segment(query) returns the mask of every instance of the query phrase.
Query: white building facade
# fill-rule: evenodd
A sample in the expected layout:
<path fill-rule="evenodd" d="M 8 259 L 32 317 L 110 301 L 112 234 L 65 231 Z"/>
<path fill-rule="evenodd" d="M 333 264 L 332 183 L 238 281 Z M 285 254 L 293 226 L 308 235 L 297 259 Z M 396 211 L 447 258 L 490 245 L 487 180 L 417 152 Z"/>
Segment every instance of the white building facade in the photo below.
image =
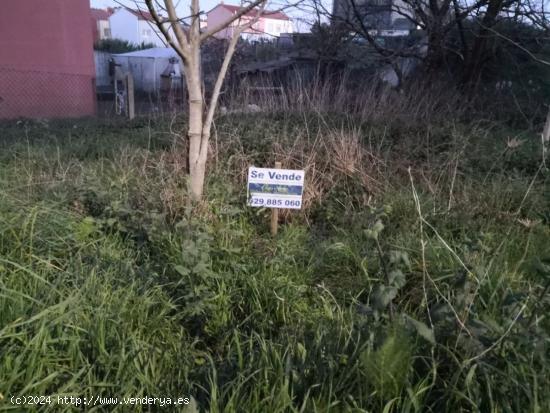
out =
<path fill-rule="evenodd" d="M 109 21 L 109 17 L 113 10 L 109 8 L 105 10 L 103 9 L 99 9 L 91 8 L 92 27 L 94 42 L 111 38 L 111 35 Z"/>
<path fill-rule="evenodd" d="M 109 22 L 111 38 L 116 39 L 124 40 L 134 44 L 150 43 L 158 47 L 167 47 L 162 35 L 156 26 L 149 14 L 143 11 L 137 11 L 120 7 L 114 10 L 109 18 Z"/>

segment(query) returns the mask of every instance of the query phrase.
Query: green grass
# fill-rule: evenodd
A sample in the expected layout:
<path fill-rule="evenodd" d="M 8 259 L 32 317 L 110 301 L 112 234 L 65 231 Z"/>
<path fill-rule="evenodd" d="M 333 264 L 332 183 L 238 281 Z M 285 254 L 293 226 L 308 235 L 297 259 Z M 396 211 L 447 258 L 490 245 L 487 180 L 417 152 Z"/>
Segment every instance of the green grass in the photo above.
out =
<path fill-rule="evenodd" d="M 139 119 L 133 122 L 97 120 L 5 123 L 0 126 L 0 395 L 0 411 L 23 411 L 9 402 L 11 396 L 25 395 L 131 397 L 193 397 L 200 412 L 550 412 L 549 322 L 546 315 L 550 309 L 550 184 L 541 163 L 538 137 L 489 124 L 384 124 L 338 115 L 277 113 L 223 117 L 217 122 L 204 203 L 192 206 L 187 196 L 184 151 L 172 139 L 185 128 L 183 122 Z M 288 168 L 306 168 L 305 209 L 282 213 L 280 233 L 274 240 L 269 236 L 269 211 L 245 207 L 247 166 L 270 166 L 278 159 Z M 170 407 L 132 406 L 131 411 L 181 411 Z M 51 404 L 39 411 L 79 411 L 76 407 Z M 506 148 L 507 139 L 518 134 L 525 140 L 518 148 Z M 124 406 L 95 406 L 88 411 L 130 411 Z M 40 410 L 26 405 L 25 411 Z"/>

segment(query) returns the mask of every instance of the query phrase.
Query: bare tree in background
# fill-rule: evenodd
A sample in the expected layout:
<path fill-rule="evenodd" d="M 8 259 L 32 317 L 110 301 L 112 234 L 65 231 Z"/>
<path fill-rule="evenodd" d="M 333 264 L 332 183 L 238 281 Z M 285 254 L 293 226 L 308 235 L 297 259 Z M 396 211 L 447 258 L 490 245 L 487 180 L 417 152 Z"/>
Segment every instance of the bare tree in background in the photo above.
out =
<path fill-rule="evenodd" d="M 240 10 L 216 26 L 208 27 L 206 31 L 201 32 L 200 25 L 201 8 L 198 0 L 191 0 L 189 17 L 190 23 L 185 29 L 182 24 L 184 20 L 177 15 L 174 0 L 145 0 L 146 5 L 155 22 L 169 46 L 175 50 L 183 62 L 188 93 L 189 115 L 188 135 L 189 143 L 188 149 L 189 171 L 190 176 L 189 186 L 191 198 L 196 201 L 202 199 L 211 129 L 221 89 L 237 44 L 242 32 L 252 27 L 264 13 L 268 13 L 265 8 L 268 0 L 254 0 L 243 5 Z M 206 101 L 201 70 L 201 49 L 206 40 L 224 30 L 228 30 L 230 39 L 223 61 L 216 78 L 209 102 Z M 161 17 L 161 12 L 167 12 L 168 18 Z"/>
<path fill-rule="evenodd" d="M 540 30 L 541 37 L 543 32 L 548 33 L 548 13 L 545 8 L 546 0 L 334 0 L 335 5 L 331 11 L 323 4 L 323 0 L 312 0 L 315 9 L 335 24 L 343 26 L 352 32 L 365 39 L 386 63 L 398 68 L 395 62 L 404 58 L 414 58 L 422 61 L 429 72 L 438 73 L 442 71 L 447 56 L 454 56 L 462 69 L 462 84 L 474 84 L 478 81 L 488 53 L 487 47 L 489 40 L 499 37 L 503 40 L 497 29 L 500 22 L 511 21 L 528 24 Z M 400 44 L 396 42 L 389 46 L 381 42 L 377 33 L 377 22 L 384 21 L 383 13 L 401 17 L 401 21 L 408 22 L 413 29 L 420 29 L 421 41 Z M 459 42 L 449 41 L 453 36 L 457 37 Z"/>

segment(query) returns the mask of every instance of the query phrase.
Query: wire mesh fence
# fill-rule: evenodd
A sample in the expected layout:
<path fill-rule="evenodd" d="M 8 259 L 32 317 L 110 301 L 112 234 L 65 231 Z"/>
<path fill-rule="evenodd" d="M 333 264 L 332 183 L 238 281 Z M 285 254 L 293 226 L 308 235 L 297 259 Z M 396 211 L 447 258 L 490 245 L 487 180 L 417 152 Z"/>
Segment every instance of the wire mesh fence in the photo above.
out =
<path fill-rule="evenodd" d="M 123 82 L 117 81 L 118 87 L 116 87 L 114 78 L 110 84 L 96 88 L 95 76 L 88 74 L 81 74 L 61 73 L 52 71 L 30 70 L 0 67 L 0 119 L 35 118 L 62 118 L 95 116 L 114 117 L 127 115 L 128 101 L 128 91 Z M 183 110 L 185 98 L 185 90 L 180 85 L 175 85 L 168 81 L 161 82 L 158 90 L 153 92 L 146 92 L 135 90 L 134 97 L 135 113 L 140 114 L 156 113 L 160 114 Z"/>
<path fill-rule="evenodd" d="M 26 70 L 7 68 L 0 68 L 0 119 L 5 119 L 23 117 L 36 118 L 89 116 L 95 114 L 96 101 L 94 80 L 93 75 L 60 73 L 49 71 Z"/>
<path fill-rule="evenodd" d="M 134 111 L 137 115 L 144 114 L 165 114 L 180 111 L 186 108 L 184 104 L 186 96 L 185 90 L 180 87 L 175 87 L 153 92 L 146 92 L 138 90 L 134 91 L 133 98 Z M 125 82 L 119 80 L 115 87 L 114 80 L 112 85 L 102 87 L 97 90 L 97 115 L 104 117 L 110 117 L 125 116 L 128 114 L 130 97 Z"/>

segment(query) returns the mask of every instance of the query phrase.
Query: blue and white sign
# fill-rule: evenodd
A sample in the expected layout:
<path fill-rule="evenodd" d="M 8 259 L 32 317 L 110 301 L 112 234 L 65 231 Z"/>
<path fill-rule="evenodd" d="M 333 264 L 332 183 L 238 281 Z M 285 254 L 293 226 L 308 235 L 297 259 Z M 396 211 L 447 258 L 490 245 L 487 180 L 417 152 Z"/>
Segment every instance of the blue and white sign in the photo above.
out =
<path fill-rule="evenodd" d="M 250 167 L 248 174 L 248 206 L 257 207 L 300 209 L 302 205 L 302 198 L 304 182 L 304 170 L 291 170 L 271 168 L 264 168 Z"/>

